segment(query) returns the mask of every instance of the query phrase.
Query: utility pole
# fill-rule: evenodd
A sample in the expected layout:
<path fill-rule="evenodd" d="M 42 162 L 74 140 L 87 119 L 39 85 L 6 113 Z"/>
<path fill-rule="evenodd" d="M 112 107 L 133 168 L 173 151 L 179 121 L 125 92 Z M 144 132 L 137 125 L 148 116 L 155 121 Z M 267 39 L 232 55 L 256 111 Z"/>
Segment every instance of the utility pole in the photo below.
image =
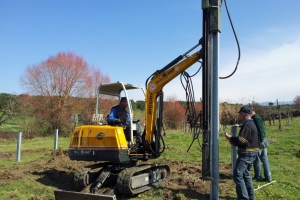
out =
<path fill-rule="evenodd" d="M 219 199 L 219 113 L 218 90 L 218 84 L 219 46 L 219 34 L 221 31 L 221 0 L 202 0 L 203 18 L 203 42 L 202 46 L 203 54 L 203 63 L 202 84 L 203 92 L 202 90 L 203 106 L 203 133 L 202 156 L 202 175 L 204 179 L 210 175 L 211 184 L 210 187 L 210 199 L 215 200 Z"/>

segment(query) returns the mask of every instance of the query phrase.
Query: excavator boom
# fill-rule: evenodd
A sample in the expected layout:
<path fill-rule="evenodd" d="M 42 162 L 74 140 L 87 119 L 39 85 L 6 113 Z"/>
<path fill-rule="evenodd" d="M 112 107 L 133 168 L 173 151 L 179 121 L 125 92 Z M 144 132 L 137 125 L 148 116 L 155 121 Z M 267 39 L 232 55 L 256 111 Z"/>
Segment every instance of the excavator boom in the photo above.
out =
<path fill-rule="evenodd" d="M 146 141 L 152 142 L 153 140 L 154 133 L 156 120 L 155 121 L 157 106 L 157 102 L 156 100 L 161 91 L 164 86 L 175 78 L 187 69 L 198 61 L 201 57 L 201 51 L 198 51 L 191 55 L 192 56 L 187 56 L 184 60 L 161 72 L 156 74 L 151 80 L 147 86 L 146 95 Z"/>

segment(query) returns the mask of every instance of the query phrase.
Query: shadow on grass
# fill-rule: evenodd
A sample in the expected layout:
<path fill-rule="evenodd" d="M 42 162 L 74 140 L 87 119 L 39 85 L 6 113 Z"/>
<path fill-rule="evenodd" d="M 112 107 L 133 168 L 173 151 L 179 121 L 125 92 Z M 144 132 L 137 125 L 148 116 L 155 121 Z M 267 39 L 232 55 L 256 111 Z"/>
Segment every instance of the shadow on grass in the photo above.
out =
<path fill-rule="evenodd" d="M 42 172 L 38 172 L 36 171 L 31 173 L 34 175 L 42 176 L 36 180 L 44 185 L 53 187 L 58 189 L 72 191 L 78 191 L 78 188 L 75 186 L 74 181 L 74 173 L 69 173 L 67 172 L 54 169 L 50 169 Z"/>

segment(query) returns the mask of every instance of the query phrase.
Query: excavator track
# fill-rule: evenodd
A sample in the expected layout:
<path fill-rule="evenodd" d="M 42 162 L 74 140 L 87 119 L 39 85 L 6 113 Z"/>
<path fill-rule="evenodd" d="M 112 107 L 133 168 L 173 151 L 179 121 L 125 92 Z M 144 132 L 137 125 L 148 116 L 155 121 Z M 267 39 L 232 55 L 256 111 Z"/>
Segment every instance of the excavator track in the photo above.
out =
<path fill-rule="evenodd" d="M 170 168 L 168 165 L 164 164 L 150 164 L 148 165 L 143 165 L 135 167 L 128 168 L 124 170 L 118 175 L 117 184 L 117 188 L 120 193 L 132 195 L 141 193 L 150 189 L 154 187 L 157 187 L 170 180 Z"/>
<path fill-rule="evenodd" d="M 99 175 L 101 170 L 103 166 L 112 164 L 107 162 L 108 163 L 98 163 L 84 167 L 78 170 L 74 175 L 74 183 L 77 187 L 81 189 L 85 188 L 95 181 Z"/>
<path fill-rule="evenodd" d="M 87 187 L 90 183 L 89 177 L 89 173 L 91 169 L 92 168 L 81 168 L 81 169 L 77 171 L 74 175 L 74 183 L 77 187 L 82 188 L 83 188 Z"/>

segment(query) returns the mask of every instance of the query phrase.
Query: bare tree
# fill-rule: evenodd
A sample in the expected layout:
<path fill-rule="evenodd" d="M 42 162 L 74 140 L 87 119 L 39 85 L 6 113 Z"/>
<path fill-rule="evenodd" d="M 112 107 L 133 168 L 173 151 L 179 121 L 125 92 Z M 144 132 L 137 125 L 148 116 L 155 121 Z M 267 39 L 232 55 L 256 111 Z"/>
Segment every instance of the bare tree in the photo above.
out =
<path fill-rule="evenodd" d="M 36 96 L 39 101 L 39 111 L 42 111 L 41 116 L 44 120 L 46 120 L 52 124 L 52 129 L 58 128 L 62 130 L 63 126 L 67 127 L 70 123 L 72 112 L 79 112 L 83 110 L 85 105 L 75 101 L 71 101 L 70 99 L 75 98 L 81 99 L 85 98 L 89 98 L 95 94 L 97 85 L 104 81 L 109 81 L 108 76 L 102 76 L 99 69 L 96 70 L 88 65 L 88 64 L 82 57 L 70 52 L 66 53 L 62 52 L 48 58 L 47 60 L 35 65 L 27 67 L 25 73 L 20 80 L 22 85 L 28 92 L 28 94 Z"/>

